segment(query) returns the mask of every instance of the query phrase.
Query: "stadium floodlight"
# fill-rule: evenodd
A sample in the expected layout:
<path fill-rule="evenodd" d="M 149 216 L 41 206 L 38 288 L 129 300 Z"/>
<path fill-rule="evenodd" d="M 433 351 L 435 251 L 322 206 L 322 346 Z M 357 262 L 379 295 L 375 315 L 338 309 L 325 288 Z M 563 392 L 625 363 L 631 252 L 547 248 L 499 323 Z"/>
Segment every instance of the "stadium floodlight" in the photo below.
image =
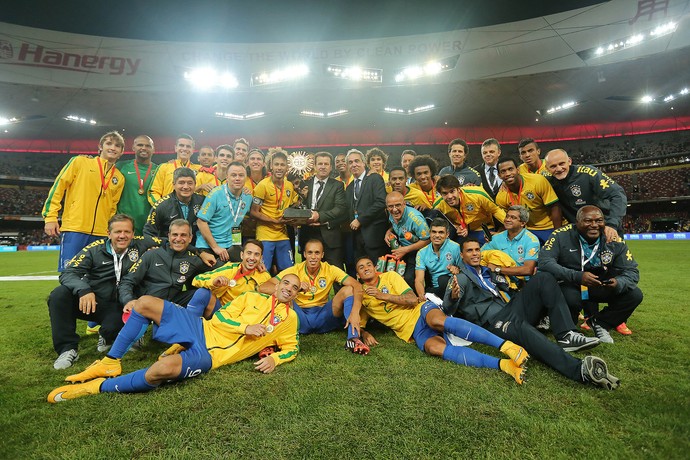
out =
<path fill-rule="evenodd" d="M 654 101 L 654 97 L 650 95 L 645 95 L 639 100 L 643 103 L 650 103 Z"/>
<path fill-rule="evenodd" d="M 677 27 L 677 23 L 669 22 L 652 29 L 647 29 L 644 31 L 622 38 L 588 49 L 576 53 L 584 60 L 600 57 L 630 48 L 660 37 L 673 33 Z"/>
<path fill-rule="evenodd" d="M 18 118 L 14 117 L 8 118 L 0 116 L 0 125 L 6 125 L 20 122 L 21 120 Z"/>
<path fill-rule="evenodd" d="M 247 120 L 259 118 L 263 117 L 265 114 L 265 112 L 257 112 L 246 114 L 235 114 L 227 112 L 215 112 L 215 116 L 219 118 L 223 118 L 233 120 Z"/>
<path fill-rule="evenodd" d="M 82 124 L 97 125 L 97 121 L 93 119 L 88 119 L 84 117 L 77 115 L 68 115 L 63 118 L 68 121 L 80 123 Z"/>
<path fill-rule="evenodd" d="M 546 114 L 549 115 L 566 110 L 570 109 L 580 104 L 576 101 L 569 101 L 567 102 L 557 106 L 552 107 L 546 110 Z"/>
<path fill-rule="evenodd" d="M 416 80 L 420 78 L 438 75 L 442 72 L 453 70 L 457 65 L 459 56 L 453 56 L 442 60 L 432 61 L 419 65 L 412 65 L 399 70 L 395 75 L 395 82 L 399 83 Z"/>
<path fill-rule="evenodd" d="M 308 110 L 301 110 L 300 115 L 308 117 L 321 118 L 331 118 L 345 115 L 350 112 L 344 108 L 339 110 L 330 112 L 320 112 Z"/>
<path fill-rule="evenodd" d="M 415 107 L 414 108 L 406 109 L 391 107 L 384 107 L 383 112 L 387 113 L 403 115 L 411 115 L 432 110 L 436 108 L 434 104 L 427 104 L 427 105 Z"/>
<path fill-rule="evenodd" d="M 309 67 L 305 64 L 297 64 L 267 72 L 253 73 L 250 82 L 251 86 L 259 86 L 277 84 L 289 81 L 297 80 L 306 77 L 310 72 Z"/>
<path fill-rule="evenodd" d="M 335 78 L 357 81 L 374 82 L 382 83 L 382 77 L 383 73 L 382 69 L 374 68 L 365 68 L 357 66 L 327 65 L 325 69 L 326 74 Z"/>
<path fill-rule="evenodd" d="M 232 74 L 228 72 L 220 73 L 210 67 L 202 67 L 194 69 L 184 72 L 184 78 L 195 88 L 206 91 L 216 89 L 216 88 L 228 90 L 229 89 L 233 89 L 239 86 L 239 83 L 236 77 Z"/>

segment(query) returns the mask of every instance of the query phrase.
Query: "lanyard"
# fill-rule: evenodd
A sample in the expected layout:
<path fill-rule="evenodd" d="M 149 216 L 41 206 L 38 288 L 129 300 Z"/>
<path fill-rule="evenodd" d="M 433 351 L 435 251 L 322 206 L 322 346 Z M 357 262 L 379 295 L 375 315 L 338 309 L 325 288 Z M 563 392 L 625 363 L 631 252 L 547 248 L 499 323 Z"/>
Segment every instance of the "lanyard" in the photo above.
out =
<path fill-rule="evenodd" d="M 144 191 L 144 185 L 148 178 L 150 174 L 152 168 L 152 164 L 153 163 L 149 162 L 148 168 L 145 174 L 145 176 L 143 180 L 141 178 L 140 171 L 139 169 L 137 160 L 135 158 L 134 163 L 134 165 L 138 180 L 139 186 L 139 191 L 142 192 Z"/>
<path fill-rule="evenodd" d="M 104 174 L 103 166 L 101 162 L 101 158 L 99 156 L 97 159 L 99 167 L 100 175 L 102 186 L 102 191 L 106 191 L 114 174 L 115 169 L 115 165 L 111 166 L 110 171 L 110 177 L 106 180 L 107 170 L 107 168 L 105 173 Z"/>
<path fill-rule="evenodd" d="M 585 256 L 584 247 L 580 241 L 581 251 L 581 261 L 582 271 L 584 271 L 584 269 L 587 263 L 588 263 L 596 256 L 599 245 L 599 240 L 596 245 L 593 247 L 592 252 L 589 258 L 585 259 Z"/>
<path fill-rule="evenodd" d="M 508 186 L 504 183 L 505 188 L 507 193 L 509 202 L 511 206 L 514 205 L 520 205 L 521 203 L 522 192 L 524 183 L 524 181 L 522 177 L 518 176 L 520 181 L 519 190 L 517 196 L 512 193 Z"/>
<path fill-rule="evenodd" d="M 128 249 L 126 250 L 118 257 L 117 253 L 116 253 L 113 248 L 113 260 L 116 279 L 116 286 L 117 284 L 118 286 L 121 279 L 122 267 L 122 263 L 124 256 L 128 253 Z"/>
<path fill-rule="evenodd" d="M 276 196 L 276 205 L 278 210 L 281 210 L 282 206 L 282 202 L 283 196 L 285 189 L 285 179 L 283 179 L 283 182 L 281 188 L 281 192 L 279 196 L 278 193 L 278 188 L 275 183 L 276 182 L 272 182 L 275 190 Z"/>
<path fill-rule="evenodd" d="M 269 322 L 272 326 L 276 326 L 280 321 L 281 320 L 276 320 L 275 313 L 275 308 L 278 303 L 278 302 L 275 296 L 271 296 L 272 302 L 271 312 L 271 316 Z M 288 304 L 285 304 L 286 308 L 286 319 L 289 313 L 289 308 Z"/>
<path fill-rule="evenodd" d="M 242 205 L 241 196 L 238 200 L 237 209 L 233 211 L 231 194 L 229 192 L 229 188 L 226 182 L 226 185 L 224 189 L 227 201 L 231 211 L 231 213 L 233 216 L 233 226 L 235 225 Z"/>

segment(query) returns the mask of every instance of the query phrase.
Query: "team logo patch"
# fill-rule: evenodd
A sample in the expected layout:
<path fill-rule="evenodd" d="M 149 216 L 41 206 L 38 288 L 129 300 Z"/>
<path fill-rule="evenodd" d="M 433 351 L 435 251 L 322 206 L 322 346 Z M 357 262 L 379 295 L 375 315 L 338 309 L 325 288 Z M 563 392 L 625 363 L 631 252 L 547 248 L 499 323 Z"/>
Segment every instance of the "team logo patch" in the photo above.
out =
<path fill-rule="evenodd" d="M 185 274 L 188 273 L 190 266 L 189 262 L 185 261 L 184 261 L 180 263 L 179 270 L 181 274 Z"/>
<path fill-rule="evenodd" d="M 262 200 L 260 198 L 256 197 L 254 197 L 252 201 L 253 201 L 253 203 L 260 206 L 262 204 Z"/>
<path fill-rule="evenodd" d="M 289 197 L 291 196 L 291 191 L 289 190 L 286 191 L 286 196 Z"/>
<path fill-rule="evenodd" d="M 529 200 L 533 200 L 535 197 L 534 193 L 530 192 L 528 192 L 527 191 L 526 196 Z"/>
<path fill-rule="evenodd" d="M 324 288 L 326 287 L 327 283 L 326 279 L 322 277 L 323 278 L 319 278 L 318 283 L 319 287 L 323 289 Z"/>
<path fill-rule="evenodd" d="M 524 254 L 524 247 L 522 246 L 518 246 L 517 251 L 517 253 L 521 255 Z"/>
<path fill-rule="evenodd" d="M 138 250 L 136 249 L 131 249 L 128 254 L 128 257 L 131 262 L 135 262 L 138 260 L 139 256 Z"/>
<path fill-rule="evenodd" d="M 473 209 L 475 209 L 473 204 L 467 204 L 466 209 L 470 212 L 475 210 Z"/>
<path fill-rule="evenodd" d="M 246 206 L 246 204 L 243 200 L 240 205 L 240 209 L 244 210 Z"/>
<path fill-rule="evenodd" d="M 462 185 L 464 184 L 465 180 L 464 176 L 459 176 L 461 177 L 458 177 L 459 184 Z"/>
<path fill-rule="evenodd" d="M 186 281 L 186 276 L 182 275 L 177 279 L 177 283 L 182 284 L 184 284 Z"/>
<path fill-rule="evenodd" d="M 118 184 L 118 180 L 117 177 L 113 177 L 112 180 L 113 185 L 117 185 Z"/>
<path fill-rule="evenodd" d="M 499 274 L 495 276 L 496 281 L 500 283 L 504 283 L 506 282 L 506 278 L 502 275 Z"/>
<path fill-rule="evenodd" d="M 449 252 L 448 251 L 445 255 L 445 258 L 449 261 L 453 260 L 452 259 L 452 254 Z"/>
<path fill-rule="evenodd" d="M 195 214 L 199 214 L 198 213 L 200 209 L 200 205 L 196 204 L 193 208 Z"/>
<path fill-rule="evenodd" d="M 382 293 L 386 294 L 390 293 L 389 292 L 388 288 L 384 286 L 381 290 Z"/>
<path fill-rule="evenodd" d="M 579 185 L 572 185 L 570 188 L 572 195 L 577 197 L 581 196 L 581 189 Z"/>
<path fill-rule="evenodd" d="M 611 263 L 613 259 L 613 253 L 610 251 L 606 250 L 601 253 L 601 260 L 603 264 L 607 265 Z"/>

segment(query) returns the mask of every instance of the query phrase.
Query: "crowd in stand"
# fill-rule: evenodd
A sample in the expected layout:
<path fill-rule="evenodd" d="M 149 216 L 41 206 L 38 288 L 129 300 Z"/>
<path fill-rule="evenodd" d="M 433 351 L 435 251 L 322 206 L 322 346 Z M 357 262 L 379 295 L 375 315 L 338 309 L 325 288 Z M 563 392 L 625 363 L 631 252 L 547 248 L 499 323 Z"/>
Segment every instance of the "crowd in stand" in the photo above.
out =
<path fill-rule="evenodd" d="M 40 216 L 43 204 L 48 196 L 48 188 L 39 189 L 35 188 L 5 187 L 0 186 L 0 215 L 11 215 L 34 216 Z"/>

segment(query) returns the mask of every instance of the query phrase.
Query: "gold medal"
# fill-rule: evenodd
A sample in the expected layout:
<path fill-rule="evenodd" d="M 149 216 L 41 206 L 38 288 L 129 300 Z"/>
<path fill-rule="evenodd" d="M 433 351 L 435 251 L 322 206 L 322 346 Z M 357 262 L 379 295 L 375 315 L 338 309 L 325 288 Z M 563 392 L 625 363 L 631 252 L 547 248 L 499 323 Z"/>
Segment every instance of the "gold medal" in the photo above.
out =
<path fill-rule="evenodd" d="M 311 286 L 310 289 L 309 289 L 312 294 L 315 293 L 316 293 L 317 289 L 316 286 Z"/>
<path fill-rule="evenodd" d="M 274 328 L 274 326 L 270 324 L 266 326 L 266 331 L 269 333 L 273 332 Z"/>
<path fill-rule="evenodd" d="M 145 193 L 143 188 L 139 188 L 138 190 L 138 194 L 140 195 L 144 195 L 144 193 Z"/>
<path fill-rule="evenodd" d="M 228 281 L 228 286 L 233 287 L 235 287 L 237 283 L 236 280 L 232 279 Z"/>

